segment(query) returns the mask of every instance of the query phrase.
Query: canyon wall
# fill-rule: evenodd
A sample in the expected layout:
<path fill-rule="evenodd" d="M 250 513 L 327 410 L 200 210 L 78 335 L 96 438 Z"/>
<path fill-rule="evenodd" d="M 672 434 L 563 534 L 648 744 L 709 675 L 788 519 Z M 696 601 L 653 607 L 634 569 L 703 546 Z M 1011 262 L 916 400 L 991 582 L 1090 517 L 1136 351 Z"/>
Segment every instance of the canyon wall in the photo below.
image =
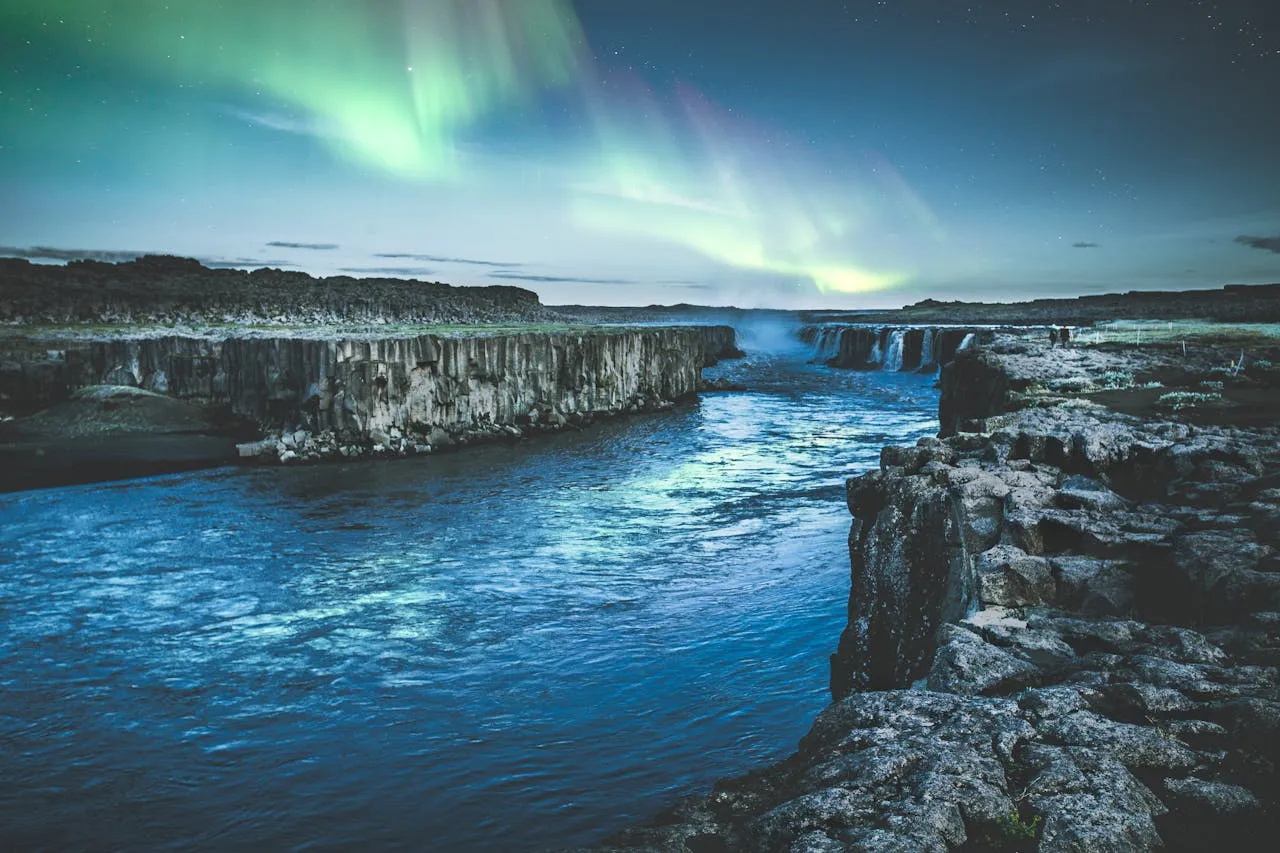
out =
<path fill-rule="evenodd" d="M 9 350 L 0 369 L 0 387 L 12 407 L 40 408 L 66 398 L 75 389 L 91 385 L 134 386 L 189 401 L 222 406 L 265 427 L 368 434 L 376 430 L 428 431 L 482 423 L 517 424 L 539 409 L 561 415 L 616 412 L 684 398 L 697 391 L 706 355 L 704 331 L 691 328 L 641 328 L 562 333 L 540 332 L 464 337 L 431 335 L 333 340 L 278 336 L 219 339 L 178 336 L 28 342 L 25 354 Z"/>

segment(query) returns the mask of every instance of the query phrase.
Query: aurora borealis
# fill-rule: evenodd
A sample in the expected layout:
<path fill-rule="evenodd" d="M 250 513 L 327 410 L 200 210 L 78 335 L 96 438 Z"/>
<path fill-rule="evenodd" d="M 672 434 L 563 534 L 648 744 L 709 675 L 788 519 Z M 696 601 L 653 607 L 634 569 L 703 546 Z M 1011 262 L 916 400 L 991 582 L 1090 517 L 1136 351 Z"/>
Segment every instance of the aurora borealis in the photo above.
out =
<path fill-rule="evenodd" d="M 571 8 L 559 0 L 352 3 L 347 0 L 228 0 L 216 3 L 173 3 L 150 0 L 45 0 L 4 4 L 15 25 L 57 44 L 82 62 L 136 71 L 143 80 L 248 99 L 246 110 L 263 109 L 295 114 L 298 128 L 330 144 L 338 155 L 408 178 L 434 179 L 452 172 L 457 135 L 491 112 L 547 87 L 566 84 L 573 75 L 580 35 Z"/>
<path fill-rule="evenodd" d="M 551 303 L 639 304 L 683 302 L 779 306 L 895 306 L 924 297 L 1005 299 L 1119 289 L 1189 287 L 1280 279 L 1280 164 L 1273 151 L 1280 120 L 1279 13 L 1252 3 L 1060 3 L 826 2 L 531 0 L 168 0 L 0 0 L 0 179 L 5 189 L 0 248 L 44 260 L 155 250 L 223 263 L 286 265 L 319 274 L 402 275 L 470 284 L 522 283 Z"/>

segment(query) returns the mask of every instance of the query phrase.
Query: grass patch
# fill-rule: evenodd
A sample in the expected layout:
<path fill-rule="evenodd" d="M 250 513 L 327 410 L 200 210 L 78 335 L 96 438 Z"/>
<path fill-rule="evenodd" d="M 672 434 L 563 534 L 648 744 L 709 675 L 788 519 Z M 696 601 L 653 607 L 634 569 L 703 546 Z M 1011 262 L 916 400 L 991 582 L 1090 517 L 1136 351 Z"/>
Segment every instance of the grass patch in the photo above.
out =
<path fill-rule="evenodd" d="M 1031 853 L 1037 849 L 1043 826 L 1043 818 L 1039 815 L 1025 817 L 1016 811 L 1008 815 L 997 818 L 994 823 L 987 823 L 975 829 L 967 843 L 959 849 L 965 853 Z"/>
<path fill-rule="evenodd" d="M 1222 393 L 1213 393 L 1186 391 L 1175 391 L 1161 394 L 1156 404 L 1176 411 L 1221 401 Z"/>
<path fill-rule="evenodd" d="M 1174 345 L 1184 342 L 1197 345 L 1212 344 L 1227 346 L 1280 346 L 1280 323 L 1219 323 L 1202 320 L 1185 320 L 1165 321 L 1130 319 L 1119 319 L 1096 323 L 1093 327 L 1079 329 L 1072 342 L 1078 346 L 1114 344 L 1138 345 L 1151 344 L 1167 344 Z"/>

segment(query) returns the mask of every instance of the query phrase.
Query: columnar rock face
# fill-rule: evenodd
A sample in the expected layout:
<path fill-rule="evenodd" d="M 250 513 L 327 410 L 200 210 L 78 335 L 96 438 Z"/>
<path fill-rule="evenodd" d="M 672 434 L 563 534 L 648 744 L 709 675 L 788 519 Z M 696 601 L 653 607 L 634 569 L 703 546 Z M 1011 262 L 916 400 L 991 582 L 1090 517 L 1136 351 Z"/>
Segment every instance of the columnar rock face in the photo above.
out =
<path fill-rule="evenodd" d="M 800 331 L 800 339 L 814 348 L 815 358 L 835 367 L 869 370 L 881 369 L 891 371 L 916 370 L 933 370 L 951 360 L 960 349 L 972 346 L 981 337 L 989 334 L 977 329 L 940 327 L 885 327 L 865 325 L 824 324 L 803 327 Z"/>
<path fill-rule="evenodd" d="M 739 358 L 746 354 L 737 346 L 736 330 L 732 326 L 724 325 L 705 325 L 695 327 L 702 333 L 706 366 L 712 366 L 722 359 Z"/>
<path fill-rule="evenodd" d="M 940 376 L 941 394 L 939 409 L 940 435 L 944 437 L 956 434 L 962 426 L 1002 412 L 1010 385 L 1006 373 L 984 350 L 972 349 L 958 353 L 952 362 L 943 365 Z"/>
<path fill-rule="evenodd" d="M 967 558 L 976 543 L 947 490 L 930 481 L 896 476 L 906 466 L 918 467 L 927 454 L 954 459 L 955 453 L 936 440 L 923 448 L 885 448 L 882 454 L 883 470 L 849 481 L 847 488 L 848 505 L 855 519 L 849 537 L 852 578 L 849 625 L 843 634 L 832 672 L 832 692 L 839 697 L 854 689 L 882 689 L 905 685 L 922 676 L 932 658 L 936 632 L 942 623 L 962 618 L 969 603 Z M 857 668 L 842 665 L 846 660 L 858 660 Z"/>
<path fill-rule="evenodd" d="M 717 784 L 709 797 L 688 799 L 650 826 L 629 830 L 605 846 L 611 850 L 849 851 L 990 850 L 1090 851 L 1272 849 L 1280 800 L 1280 475 L 1280 429 L 1273 420 L 1249 429 L 1166 412 L 1138 419 L 1115 410 L 1149 393 L 1133 376 L 1150 367 L 1168 368 L 1174 354 L 1083 352 L 998 344 L 989 353 L 957 360 L 943 394 L 979 395 L 948 437 L 883 451 L 880 469 L 849 481 L 852 584 L 848 624 L 832 662 L 833 704 L 821 714 L 793 756 L 778 765 Z M 1269 364 L 1252 376 L 1216 372 L 1211 385 L 1246 396 L 1280 392 Z M 1128 369 L 1128 402 L 1100 393 Z"/>
<path fill-rule="evenodd" d="M 697 390 L 705 357 L 703 334 L 695 329 L 652 328 L 581 333 L 536 333 L 467 337 L 422 336 L 398 338 L 323 340 L 280 337 L 213 339 L 178 336 L 50 344 L 39 360 L 7 365 L 9 395 L 26 394 L 44 405 L 65 397 L 77 387 L 102 384 L 140 387 L 189 401 L 229 405 L 232 411 L 267 426 L 366 434 L 393 428 L 423 432 L 479 423 L 515 424 L 539 408 L 564 415 L 642 408 L 688 396 Z"/>

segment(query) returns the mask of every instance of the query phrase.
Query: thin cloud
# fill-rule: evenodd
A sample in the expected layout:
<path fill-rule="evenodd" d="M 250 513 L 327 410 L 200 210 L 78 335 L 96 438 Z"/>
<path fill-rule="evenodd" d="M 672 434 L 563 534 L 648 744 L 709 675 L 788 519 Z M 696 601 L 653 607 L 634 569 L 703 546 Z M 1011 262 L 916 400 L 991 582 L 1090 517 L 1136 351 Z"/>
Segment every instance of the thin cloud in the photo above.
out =
<path fill-rule="evenodd" d="M 611 285 L 628 285 L 642 283 L 634 280 L 624 279 L 603 279 L 524 274 L 511 272 L 498 271 L 491 273 L 489 277 L 540 283 L 573 283 Z"/>
<path fill-rule="evenodd" d="M 320 251 L 327 251 L 339 249 L 339 244 L 329 243 L 310 243 L 279 241 L 274 241 L 264 244 L 269 247 L 280 248 L 300 249 Z"/>
<path fill-rule="evenodd" d="M 1253 248 L 1280 254 L 1280 236 L 1272 237 L 1261 237 L 1241 235 L 1235 238 L 1234 242 Z"/>
<path fill-rule="evenodd" d="M 1082 249 L 1097 248 L 1101 245 L 1094 242 L 1080 241 L 1072 244 L 1073 248 Z"/>
<path fill-rule="evenodd" d="M 287 261 L 270 259 L 238 258 L 232 259 L 216 258 L 196 258 L 202 265 L 211 269 L 271 268 L 295 267 L 297 265 Z"/>
<path fill-rule="evenodd" d="M 665 286 L 702 290 L 715 290 L 719 287 L 699 282 L 684 280 L 659 280 L 613 279 L 526 274 L 504 271 L 490 273 L 490 278 L 497 278 L 542 283 L 592 284 L 605 285 L 642 285 Z"/>
<path fill-rule="evenodd" d="M 67 249 L 37 246 L 33 247 L 22 247 L 0 246 L 0 256 L 24 258 L 30 260 L 70 262 L 75 261 L 96 261 L 108 263 L 129 263 L 149 255 L 164 256 L 167 252 L 79 249 Z M 209 269 L 229 269 L 255 267 L 293 267 L 297 265 L 283 260 L 251 258 L 196 257 L 192 259 Z"/>
<path fill-rule="evenodd" d="M 227 109 L 227 113 L 241 120 L 251 124 L 282 132 L 325 139 L 334 139 L 339 136 L 334 130 L 317 121 L 278 113 L 259 113 L 232 107 Z"/>
<path fill-rule="evenodd" d="M 82 260 L 90 260 L 108 262 L 129 262 L 151 253 L 134 251 L 79 249 L 63 249 L 43 246 L 25 247 L 0 246 L 0 256 L 24 258 L 31 260 L 73 261 Z"/>
<path fill-rule="evenodd" d="M 409 253 L 376 253 L 372 257 L 388 259 L 410 260 L 434 263 L 445 263 L 505 268 L 526 266 L 521 263 L 495 261 Z"/>
<path fill-rule="evenodd" d="M 350 273 L 395 276 L 418 276 L 431 275 L 435 273 L 434 269 L 422 267 L 390 267 L 343 267 L 340 271 Z"/>

